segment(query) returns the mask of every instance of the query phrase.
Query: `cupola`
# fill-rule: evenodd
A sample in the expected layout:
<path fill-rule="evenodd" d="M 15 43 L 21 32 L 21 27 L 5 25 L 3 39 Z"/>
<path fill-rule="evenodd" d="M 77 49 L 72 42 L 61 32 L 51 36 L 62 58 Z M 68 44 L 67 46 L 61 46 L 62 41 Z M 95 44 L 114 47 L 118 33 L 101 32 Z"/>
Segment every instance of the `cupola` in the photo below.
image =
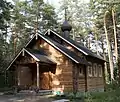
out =
<path fill-rule="evenodd" d="M 66 10 L 65 8 L 65 20 L 61 26 L 62 33 L 63 37 L 68 38 L 70 37 L 70 31 L 72 30 L 72 26 L 68 23 L 67 19 L 67 15 Z"/>

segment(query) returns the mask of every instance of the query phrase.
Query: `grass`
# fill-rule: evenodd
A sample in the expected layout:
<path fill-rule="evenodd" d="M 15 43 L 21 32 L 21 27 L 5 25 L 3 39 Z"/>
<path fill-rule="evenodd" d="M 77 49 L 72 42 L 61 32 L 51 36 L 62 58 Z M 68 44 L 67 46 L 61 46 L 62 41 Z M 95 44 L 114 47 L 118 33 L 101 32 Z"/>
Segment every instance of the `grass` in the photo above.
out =
<path fill-rule="evenodd" d="M 108 85 L 107 87 L 107 91 L 105 92 L 85 92 L 87 93 L 83 92 L 79 92 L 75 95 L 74 96 L 73 92 L 69 92 L 65 93 L 66 94 L 61 96 L 49 97 L 56 100 L 61 99 L 68 99 L 72 102 L 120 102 L 120 87 L 116 85 L 112 84 L 113 85 Z M 0 91 L 4 91 L 5 93 L 5 90 L 8 94 L 10 92 L 7 90 L 11 90 L 8 88 L 3 88 L 5 89 L 0 89 Z"/>
<path fill-rule="evenodd" d="M 57 99 L 68 99 L 72 102 L 120 102 L 120 88 L 116 86 L 113 85 L 112 87 L 110 86 L 107 87 L 107 91 L 105 92 L 85 92 L 87 93 L 81 92 L 83 93 L 79 92 L 75 95 L 71 92 L 67 93 L 66 92 L 64 96 L 57 96 L 52 98 Z"/>
<path fill-rule="evenodd" d="M 118 90 L 114 90 L 105 92 L 98 92 L 90 93 L 86 93 L 86 96 L 84 98 L 85 102 L 120 102 L 120 89 L 116 89 Z"/>

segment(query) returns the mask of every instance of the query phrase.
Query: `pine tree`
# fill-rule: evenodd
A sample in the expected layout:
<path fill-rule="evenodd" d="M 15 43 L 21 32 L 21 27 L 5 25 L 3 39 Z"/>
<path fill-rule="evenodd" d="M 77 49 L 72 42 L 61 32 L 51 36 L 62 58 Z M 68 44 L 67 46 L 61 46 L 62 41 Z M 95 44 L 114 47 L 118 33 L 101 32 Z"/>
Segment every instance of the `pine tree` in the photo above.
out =
<path fill-rule="evenodd" d="M 8 25 L 10 18 L 10 10 L 12 7 L 12 5 L 4 0 L 0 0 L 0 72 L 3 71 L 3 68 L 4 70 L 8 62 L 7 57 L 7 52 L 8 54 L 7 50 L 8 46 L 7 40 L 8 36 L 8 31 L 9 25 Z"/>

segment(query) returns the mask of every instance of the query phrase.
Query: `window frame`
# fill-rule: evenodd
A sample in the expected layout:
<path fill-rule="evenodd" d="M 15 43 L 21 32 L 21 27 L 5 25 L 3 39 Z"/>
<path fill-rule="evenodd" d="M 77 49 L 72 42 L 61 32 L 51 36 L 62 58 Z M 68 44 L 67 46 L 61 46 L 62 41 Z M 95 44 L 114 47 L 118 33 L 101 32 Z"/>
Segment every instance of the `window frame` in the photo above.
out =
<path fill-rule="evenodd" d="M 91 65 L 88 65 L 87 70 L 88 68 L 88 76 L 91 77 L 93 76 L 92 71 L 92 63 L 91 62 L 87 62 Z"/>
<path fill-rule="evenodd" d="M 93 66 L 93 76 L 96 77 L 97 77 L 98 73 L 97 63 L 94 63 Z"/>
<path fill-rule="evenodd" d="M 82 67 L 79 67 L 79 75 L 82 76 L 84 75 L 84 72 Z M 81 73 L 80 71 L 81 68 Z"/>
<path fill-rule="evenodd" d="M 102 65 L 100 64 L 98 65 L 99 69 L 99 72 L 98 76 L 101 77 L 102 77 Z"/>

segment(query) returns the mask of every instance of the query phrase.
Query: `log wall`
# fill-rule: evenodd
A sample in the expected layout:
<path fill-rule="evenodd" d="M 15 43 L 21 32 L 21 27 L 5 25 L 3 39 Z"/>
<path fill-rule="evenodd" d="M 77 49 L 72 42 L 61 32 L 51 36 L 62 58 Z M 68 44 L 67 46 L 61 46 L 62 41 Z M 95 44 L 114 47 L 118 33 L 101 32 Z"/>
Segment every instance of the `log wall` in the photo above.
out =
<path fill-rule="evenodd" d="M 88 85 L 88 91 L 103 91 L 104 88 L 103 77 L 88 77 L 87 81 Z"/>
<path fill-rule="evenodd" d="M 55 74 L 51 73 L 50 72 L 50 76 L 52 79 L 50 83 L 52 85 L 50 85 L 52 89 L 62 88 L 64 90 L 72 90 L 73 88 L 72 72 L 73 65 L 71 60 L 67 57 L 58 51 L 50 45 L 44 41 L 42 40 L 38 42 L 41 42 L 39 43 L 35 43 L 38 44 L 34 46 L 38 46 L 38 50 L 39 48 L 39 47 L 43 49 L 46 54 L 47 54 L 49 58 L 53 60 L 53 61 L 57 63 L 56 69 L 56 73 Z M 35 48 L 37 47 L 32 47 Z"/>
<path fill-rule="evenodd" d="M 83 65 L 79 65 L 81 66 L 78 66 L 79 71 L 81 67 L 81 73 L 79 73 L 78 80 L 78 91 L 85 91 L 86 90 L 85 87 L 86 83 L 85 82 L 85 67 Z"/>
<path fill-rule="evenodd" d="M 79 77 L 78 84 L 78 91 L 85 91 L 85 77 L 83 76 L 84 77 Z"/>
<path fill-rule="evenodd" d="M 84 74 L 81 76 L 79 76 L 78 81 L 78 90 L 80 91 L 84 91 L 88 90 L 86 91 L 97 90 L 103 90 L 104 88 L 104 77 L 103 76 L 101 77 L 98 76 L 96 77 L 97 76 L 89 77 L 87 71 L 86 73 L 87 81 L 85 78 L 85 73 L 84 66 L 80 66 L 84 69 L 81 70 L 84 70 Z M 70 50 L 75 52 L 76 54 L 82 58 L 86 59 L 94 64 L 95 63 L 101 64 L 103 67 L 104 65 L 103 66 L 104 62 L 101 62 L 101 61 L 97 59 L 92 57 L 88 58 L 84 58 L 86 57 L 81 53 L 79 53 L 81 52 L 75 49 L 75 48 L 64 42 L 68 49 L 70 49 Z M 99 69 L 96 70 L 99 71 Z M 87 68 L 86 70 L 88 70 Z M 86 90 L 85 88 L 86 86 Z M 85 82 L 86 81 L 88 82 Z"/>
<path fill-rule="evenodd" d="M 88 75 L 87 71 L 85 75 L 87 76 L 81 77 L 79 79 L 79 90 L 83 89 L 82 90 L 84 89 L 84 84 L 86 83 L 87 86 L 85 86 L 86 87 L 86 91 L 88 87 L 88 91 L 92 89 L 97 89 L 98 87 L 98 90 L 101 86 L 101 89 L 104 89 L 104 75 L 101 77 L 88 77 L 87 73 Z M 79 56 L 81 56 L 79 57 L 86 59 L 89 63 L 89 61 L 95 63 L 93 62 L 99 63 L 103 66 L 104 66 L 104 62 L 98 59 L 93 57 L 87 58 L 88 57 L 84 55 L 79 51 L 73 47 L 69 44 L 67 43 L 63 40 L 62 39 L 62 44 L 64 44 L 69 50 L 73 51 Z M 55 35 L 51 36 L 50 37 L 56 41 L 59 39 L 61 44 L 61 39 Z M 87 68 L 86 71 L 88 70 Z M 103 72 L 104 74 L 104 69 Z"/>
<path fill-rule="evenodd" d="M 97 76 L 89 77 L 87 71 L 89 69 L 86 69 L 86 74 L 87 80 L 85 80 L 85 73 L 80 77 L 79 76 L 78 89 L 80 91 L 85 91 L 85 90 L 90 91 L 99 90 L 97 91 L 101 90 L 99 91 L 104 90 L 104 77 L 103 74 L 100 78 L 99 76 L 95 77 Z M 72 51 L 73 51 L 79 56 L 82 58 L 86 59 L 87 60 L 89 61 L 87 62 L 92 62 L 92 64 L 97 63 L 98 64 L 102 64 L 100 65 L 104 66 L 104 62 L 98 59 L 91 57 L 88 58 L 86 57 L 81 53 L 79 53 L 81 52 L 77 50 L 73 47 L 64 42 L 67 47 Z M 99 71 L 98 67 L 97 69 L 97 73 Z M 83 65 L 82 67 L 84 71 L 85 72 Z M 104 74 L 104 73 L 105 72 L 101 73 Z M 87 87 L 86 89 L 84 88 Z M 88 82 L 85 82 L 86 81 Z"/>
<path fill-rule="evenodd" d="M 73 88 L 73 76 L 72 69 L 74 68 L 73 61 L 72 61 L 67 57 L 61 53 L 53 47 L 43 40 L 39 39 L 35 46 L 33 46 L 33 49 L 37 49 L 42 48 L 49 58 L 53 60 L 53 61 L 57 63 L 56 72 L 55 74 L 50 73 L 50 76 L 52 80 L 51 79 L 50 85 L 52 89 L 59 88 L 63 88 L 65 90 L 72 90 Z M 87 89 L 90 90 L 94 88 L 95 89 L 100 88 L 100 87 L 104 88 L 103 79 L 103 77 L 99 78 L 100 77 L 87 77 Z M 78 90 L 83 91 L 85 90 L 85 84 L 86 86 L 85 80 L 85 76 L 83 75 L 78 78 Z M 86 57 L 81 53 L 71 46 L 67 44 L 66 43 L 66 47 L 72 51 L 73 51 L 81 57 L 85 57 L 84 58 Z M 94 59 L 90 59 L 91 61 Z"/>
<path fill-rule="evenodd" d="M 99 60 L 97 60 L 94 58 L 89 57 L 89 58 L 86 59 L 90 61 L 87 61 L 92 63 L 92 69 L 93 69 L 93 65 L 96 64 L 97 64 L 97 71 L 96 76 L 93 75 L 93 71 L 92 72 L 92 76 L 89 76 L 88 73 L 88 68 L 87 71 L 87 81 L 88 85 L 87 83 L 88 91 L 104 91 L 104 74 L 103 76 L 104 72 L 102 67 L 102 74 L 103 75 L 99 76 L 99 70 L 100 72 L 98 65 L 102 65 L 100 66 L 104 67 L 104 63 Z"/>

